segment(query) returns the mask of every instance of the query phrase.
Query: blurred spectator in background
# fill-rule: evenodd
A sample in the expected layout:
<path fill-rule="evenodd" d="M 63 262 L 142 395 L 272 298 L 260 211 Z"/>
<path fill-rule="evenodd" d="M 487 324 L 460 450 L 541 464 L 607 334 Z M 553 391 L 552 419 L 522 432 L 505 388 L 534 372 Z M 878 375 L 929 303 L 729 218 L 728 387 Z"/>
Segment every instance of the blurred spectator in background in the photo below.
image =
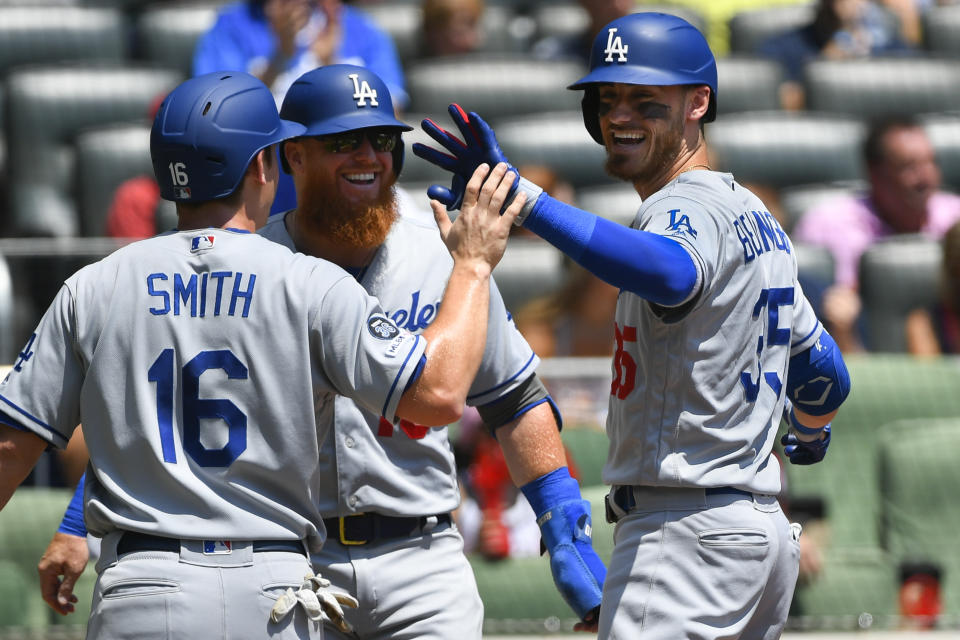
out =
<path fill-rule="evenodd" d="M 870 188 L 866 194 L 835 199 L 816 206 L 801 217 L 790 236 L 796 241 L 827 247 L 833 255 L 836 269 L 835 283 L 824 293 L 822 309 L 824 320 L 840 348 L 845 351 L 861 350 L 863 346 L 857 326 L 861 305 L 857 290 L 859 260 L 863 252 L 878 239 L 891 235 L 920 233 L 938 240 L 960 217 L 960 196 L 941 191 L 941 174 L 932 145 L 922 125 L 911 116 L 894 116 L 873 124 L 868 131 L 863 150 Z"/>
<path fill-rule="evenodd" d="M 943 354 L 960 354 L 960 222 L 952 225 L 942 238 L 943 253 L 940 280 L 940 293 L 938 303 L 929 309 L 917 309 L 909 314 L 906 323 L 907 348 L 910 353 L 920 356 L 935 356 Z"/>
<path fill-rule="evenodd" d="M 540 357 L 586 356 L 590 357 L 611 356 L 614 351 L 614 325 L 610 320 L 614 313 L 619 292 L 617 288 L 604 282 L 575 263 L 570 261 L 566 263 L 567 272 L 564 283 L 556 292 L 532 300 L 515 312 L 514 319 L 517 328 Z"/>
<path fill-rule="evenodd" d="M 116 238 L 144 239 L 176 225 L 176 217 L 174 213 L 172 220 L 162 215 L 157 219 L 161 201 L 159 187 L 155 176 L 151 173 L 132 177 L 121 183 L 115 191 L 106 216 L 104 235 Z M 155 96 L 148 110 L 146 124 L 152 122 L 166 94 Z"/>
<path fill-rule="evenodd" d="M 871 0 L 819 0 L 814 18 L 811 23 L 767 39 L 758 46 L 758 53 L 780 62 L 784 72 L 784 81 L 780 89 L 781 104 L 784 109 L 799 110 L 804 108 L 803 73 L 807 63 L 817 58 L 837 59 L 858 58 L 882 54 L 903 54 L 911 51 L 911 46 L 903 35 L 896 15 Z M 898 4 L 913 4 L 913 0 L 889 0 Z"/>
<path fill-rule="evenodd" d="M 378 75 L 388 87 L 398 116 L 409 102 L 401 65 L 393 40 L 368 15 L 338 0 L 243 0 L 222 7 L 212 28 L 198 42 L 194 55 L 193 75 L 225 70 L 241 70 L 253 74 L 270 87 L 279 107 L 292 82 L 306 71 L 333 63 L 343 63 L 366 67 Z M 297 204 L 291 176 L 282 170 L 271 214 L 290 210 Z"/>
<path fill-rule="evenodd" d="M 422 6 L 422 43 L 421 57 L 425 58 L 467 54 L 478 50 L 483 41 L 482 20 L 485 7 L 484 0 L 424 0 Z"/>
<path fill-rule="evenodd" d="M 577 0 L 589 16 L 589 22 L 585 30 L 579 33 L 568 36 L 549 36 L 534 43 L 532 50 L 533 55 L 540 59 L 574 59 L 581 60 L 585 65 L 589 63 L 590 53 L 594 37 L 600 30 L 604 26 L 615 19 L 622 17 L 638 9 L 636 0 Z"/>
<path fill-rule="evenodd" d="M 476 409 L 468 405 L 463 413 L 453 445 L 461 489 L 461 503 L 454 515 L 458 528 L 464 537 L 464 553 L 478 553 L 489 560 L 499 560 L 509 557 L 539 556 L 541 534 L 534 512 L 524 496 L 511 480 L 501 447 L 482 420 Z M 568 467 L 572 477 L 579 480 L 580 475 L 571 455 L 567 450 Z"/>
<path fill-rule="evenodd" d="M 408 101 L 402 69 L 393 41 L 374 21 L 359 10 L 345 5 L 339 0 L 244 0 L 221 7 L 213 27 L 199 40 L 194 56 L 193 75 L 225 70 L 242 70 L 255 75 L 270 87 L 279 105 L 291 83 L 303 73 L 314 68 L 334 63 L 347 63 L 370 68 L 387 84 L 397 110 L 404 108 Z"/>

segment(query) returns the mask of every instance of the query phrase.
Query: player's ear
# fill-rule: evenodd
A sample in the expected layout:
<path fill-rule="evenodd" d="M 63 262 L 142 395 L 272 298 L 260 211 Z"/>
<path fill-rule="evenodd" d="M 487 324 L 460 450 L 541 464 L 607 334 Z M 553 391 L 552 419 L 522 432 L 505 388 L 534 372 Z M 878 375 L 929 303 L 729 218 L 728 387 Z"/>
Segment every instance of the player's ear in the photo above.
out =
<path fill-rule="evenodd" d="M 711 89 L 706 85 L 696 85 L 687 90 L 685 96 L 686 119 L 699 121 L 705 116 L 709 108 L 710 101 L 709 101 Z"/>
<path fill-rule="evenodd" d="M 258 184 L 266 184 L 271 181 L 270 174 L 270 170 L 272 166 L 272 159 L 268 156 L 274 152 L 272 145 L 257 152 L 248 167 L 248 173 Z"/>
<path fill-rule="evenodd" d="M 290 174 L 294 174 L 302 172 L 305 160 L 304 157 L 304 147 L 302 143 L 299 139 L 295 138 L 290 140 L 285 141 L 281 148 L 286 164 L 285 168 Z"/>

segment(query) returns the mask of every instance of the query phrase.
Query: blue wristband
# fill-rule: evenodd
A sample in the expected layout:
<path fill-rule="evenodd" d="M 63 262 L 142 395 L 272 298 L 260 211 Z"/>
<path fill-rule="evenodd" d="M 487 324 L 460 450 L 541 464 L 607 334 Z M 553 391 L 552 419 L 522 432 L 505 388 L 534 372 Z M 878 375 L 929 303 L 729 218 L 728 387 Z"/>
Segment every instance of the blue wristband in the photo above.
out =
<path fill-rule="evenodd" d="M 794 409 L 791 407 L 790 414 L 790 425 L 793 430 L 802 435 L 811 436 L 819 435 L 824 429 L 826 425 L 815 428 L 811 428 L 803 425 L 797 420 Z"/>
<path fill-rule="evenodd" d="M 579 483 L 571 476 L 567 467 L 561 467 L 522 486 L 521 490 L 538 517 L 559 503 L 571 500 L 581 500 Z"/>
<path fill-rule="evenodd" d="M 85 538 L 87 534 L 83 512 L 85 481 L 85 473 L 81 478 L 70 502 L 66 510 L 62 521 L 58 529 L 58 532 Z"/>

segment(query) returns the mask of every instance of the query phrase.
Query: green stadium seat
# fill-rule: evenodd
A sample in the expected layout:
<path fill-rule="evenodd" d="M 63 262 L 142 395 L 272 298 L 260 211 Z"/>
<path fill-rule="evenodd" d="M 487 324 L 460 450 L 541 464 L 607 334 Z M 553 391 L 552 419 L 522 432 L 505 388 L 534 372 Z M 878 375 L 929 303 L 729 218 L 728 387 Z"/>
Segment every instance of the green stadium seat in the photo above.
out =
<path fill-rule="evenodd" d="M 125 23 L 122 13 L 114 9 L 76 6 L 63 6 L 55 8 L 39 4 L 28 6 L 0 6 L 0 73 L 5 73 L 18 66 L 67 62 L 76 63 L 80 61 L 120 61 L 126 56 Z"/>
<path fill-rule="evenodd" d="M 940 243 L 927 237 L 907 235 L 887 238 L 870 246 L 861 257 L 859 268 L 859 287 L 866 327 L 866 340 L 872 352 L 906 352 L 905 320 L 911 310 L 932 307 L 938 300 L 942 250 Z"/>
<path fill-rule="evenodd" d="M 938 163 L 941 169 L 945 187 L 956 192 L 960 192 L 960 111 L 954 111 L 949 113 L 926 115 L 922 121 L 929 138 L 933 145 L 936 153 Z"/>
<path fill-rule="evenodd" d="M 561 438 L 579 474 L 579 481 L 582 486 L 599 486 L 603 485 L 602 476 L 602 471 L 607 459 L 609 441 L 605 431 L 592 426 L 578 426 L 569 424 L 569 418 L 564 414 L 565 425 L 561 433 Z"/>
<path fill-rule="evenodd" d="M 850 181 L 846 182 L 833 182 L 809 184 L 786 187 L 780 191 L 780 201 L 788 233 L 806 212 L 820 204 L 834 199 L 859 193 L 866 189 L 866 184 L 862 181 Z"/>
<path fill-rule="evenodd" d="M 943 613 L 955 616 L 960 615 L 960 550 L 957 545 L 957 533 L 960 529 L 960 503 L 957 499 L 960 488 L 960 466 L 957 462 L 956 448 L 960 437 L 960 417 L 937 419 L 907 419 L 886 424 L 878 432 L 878 453 L 880 470 L 882 542 L 896 562 L 929 562 L 942 568 L 942 591 Z"/>
<path fill-rule="evenodd" d="M 833 437 L 829 452 L 823 462 L 812 466 L 798 466 L 785 463 L 789 496 L 823 498 L 827 517 L 830 524 L 832 544 L 838 547 L 880 547 L 880 496 L 878 468 L 878 430 L 882 424 L 905 418 L 936 418 L 960 416 L 960 360 L 949 358 L 925 360 L 902 354 L 860 354 L 845 357 L 852 381 L 850 394 L 833 423 Z"/>
<path fill-rule="evenodd" d="M 11 235 L 66 237 L 77 235 L 81 227 L 75 201 L 76 154 L 74 150 L 75 139 L 83 129 L 122 122 L 143 122 L 152 102 L 183 79 L 176 71 L 123 65 L 96 67 L 89 66 L 32 68 L 14 72 L 7 78 L 7 132 L 10 203 L 8 225 Z"/>
<path fill-rule="evenodd" d="M 77 593 L 79 600 L 74 613 L 63 619 L 46 605 L 41 598 L 36 566 L 60 522 L 64 511 L 73 493 L 67 489 L 21 487 L 0 513 L 0 562 L 15 566 L 19 573 L 20 578 L 12 578 L 11 582 L 22 580 L 25 597 L 22 603 L 23 610 L 20 617 L 30 629 L 43 629 L 55 621 L 62 624 L 85 625 L 90 609 L 94 576 L 93 567 L 88 567 L 81 580 Z M 6 580 L 6 572 L 0 569 L 0 573 Z"/>
<path fill-rule="evenodd" d="M 833 282 L 835 278 L 835 267 L 833 255 L 827 247 L 795 243 L 794 247 L 798 264 L 798 275 L 802 278 L 813 280 L 818 284 L 825 286 Z"/>
<path fill-rule="evenodd" d="M 822 572 L 811 582 L 798 585 L 791 611 L 792 624 L 809 630 L 820 629 L 855 631 L 865 626 L 880 628 L 889 628 L 897 613 L 897 570 L 887 553 L 876 547 L 863 545 L 851 547 L 834 547 L 826 549 Z M 867 623 L 863 618 L 866 613 L 871 622 Z"/>

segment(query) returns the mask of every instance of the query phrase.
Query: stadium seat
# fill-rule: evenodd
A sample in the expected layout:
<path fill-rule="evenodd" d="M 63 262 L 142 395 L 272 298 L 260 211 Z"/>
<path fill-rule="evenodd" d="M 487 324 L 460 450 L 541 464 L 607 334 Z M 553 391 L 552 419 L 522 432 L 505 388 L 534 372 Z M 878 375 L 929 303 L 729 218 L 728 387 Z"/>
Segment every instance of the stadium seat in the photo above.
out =
<path fill-rule="evenodd" d="M 767 111 L 727 115 L 706 126 L 706 138 L 715 157 L 714 169 L 731 172 L 741 182 L 751 182 L 777 188 L 819 182 L 857 179 L 861 177 L 860 143 L 864 135 L 864 124 L 858 119 L 849 116 L 798 112 Z"/>
<path fill-rule="evenodd" d="M 758 46 L 766 39 L 811 22 L 815 11 L 815 3 L 808 4 L 794 4 L 741 11 L 732 16 L 728 22 L 730 37 L 730 53 L 755 54 Z"/>
<path fill-rule="evenodd" d="M 14 565 L 19 573 L 19 578 L 10 578 L 22 581 L 26 590 L 19 618 L 28 628 L 40 630 L 48 626 L 56 614 L 40 599 L 39 582 L 36 565 L 57 528 L 71 496 L 71 490 L 30 487 L 20 487 L 0 514 L 0 564 Z M 77 611 L 70 616 L 71 622 L 85 623 L 90 609 L 90 600 L 77 602 Z M 91 566 L 85 573 L 93 573 Z"/>
<path fill-rule="evenodd" d="M 873 244 L 862 255 L 859 267 L 859 286 L 866 326 L 865 337 L 869 349 L 874 352 L 906 352 L 905 320 L 910 311 L 920 308 L 931 308 L 938 298 L 942 250 L 940 243 L 926 237 L 909 235 L 905 236 L 893 236 Z"/>
<path fill-rule="evenodd" d="M 411 112 L 427 113 L 443 119 L 443 126 L 450 124 L 445 116 L 447 107 L 451 102 L 458 102 L 466 111 L 475 111 L 488 122 L 507 116 L 580 109 L 580 93 L 566 90 L 566 86 L 580 78 L 585 70 L 581 64 L 571 61 L 543 61 L 516 54 L 499 56 L 488 53 L 481 53 L 464 56 L 416 61 L 407 70 L 407 85 L 411 98 Z"/>
<path fill-rule="evenodd" d="M 17 66 L 61 62 L 95 61 L 99 60 L 120 61 L 127 55 L 124 15 L 115 9 L 77 6 L 64 6 L 53 9 L 49 6 L 0 6 L 0 74 L 4 74 Z"/>
<path fill-rule="evenodd" d="M 5 257 L 0 253 L 0 363 L 13 363 L 17 353 L 22 346 L 23 336 L 17 331 L 16 322 L 18 312 L 13 280 L 9 266 Z"/>
<path fill-rule="evenodd" d="M 427 135 L 421 128 L 421 121 L 428 117 L 435 121 L 440 126 L 453 132 L 459 137 L 459 132 L 450 119 L 444 106 L 442 110 L 429 113 L 416 113 L 412 112 L 404 113 L 401 120 L 414 129 L 403 133 L 403 139 L 405 147 L 404 162 L 400 178 L 405 183 L 433 183 L 449 185 L 451 178 L 450 173 L 415 155 L 412 150 L 413 144 L 417 142 L 440 149 L 440 145 Z"/>
<path fill-rule="evenodd" d="M 515 311 L 530 299 L 550 293 L 561 285 L 564 275 L 562 254 L 551 245 L 539 239 L 511 238 L 503 257 L 492 273 L 496 281 L 508 311 Z"/>
<path fill-rule="evenodd" d="M 552 168 L 557 174 L 575 187 L 613 182 L 604 170 L 605 154 L 604 148 L 593 140 L 584 127 L 580 109 L 574 111 L 550 112 L 539 114 L 501 118 L 492 124 L 502 149 L 514 167 L 529 164 L 543 165 Z"/>
<path fill-rule="evenodd" d="M 960 57 L 960 5 L 952 4 L 935 4 L 924 10 L 921 17 L 924 46 L 931 55 L 955 57 Z"/>
<path fill-rule="evenodd" d="M 957 552 L 956 538 L 960 523 L 960 504 L 956 501 L 960 488 L 960 467 L 956 460 L 956 444 L 960 438 L 960 417 L 940 419 L 916 419 L 899 421 L 884 425 L 878 432 L 882 519 L 882 542 L 897 563 L 929 563 L 942 567 L 942 590 L 943 614 L 960 615 L 960 556 Z"/>
<path fill-rule="evenodd" d="M 824 551 L 822 572 L 810 582 L 798 584 L 791 613 L 792 623 L 805 630 L 859 631 L 865 627 L 889 628 L 898 610 L 897 593 L 897 579 L 895 563 L 885 551 L 877 547 L 860 545 L 838 547 L 828 546 Z"/>
<path fill-rule="evenodd" d="M 960 111 L 954 111 L 950 113 L 934 114 L 923 117 L 923 123 L 935 150 L 942 173 L 944 187 L 960 193 Z"/>
<path fill-rule="evenodd" d="M 208 1 L 202 3 L 169 5 L 159 4 L 148 6 L 137 18 L 136 24 L 137 42 L 136 55 L 159 66 L 175 69 L 186 77 L 192 74 L 192 63 L 195 46 L 200 37 L 212 26 L 216 18 L 217 9 L 224 2 Z"/>
<path fill-rule="evenodd" d="M 115 190 L 124 180 L 140 175 L 153 176 L 149 145 L 150 137 L 150 126 L 133 124 L 88 130 L 80 133 L 76 141 L 77 167 L 77 188 L 80 230 L 82 236 L 105 236 L 105 224 L 108 210 Z"/>
<path fill-rule="evenodd" d="M 776 110 L 780 108 L 780 97 L 779 90 L 783 73 L 779 64 L 771 60 L 753 56 L 740 55 L 721 58 L 717 60 L 719 90 L 717 108 L 719 115 L 743 111 L 753 111 Z"/>
<path fill-rule="evenodd" d="M 919 114 L 953 110 L 960 102 L 960 67 L 955 60 L 933 59 L 918 57 L 900 57 L 841 60 L 814 60 L 806 65 L 804 79 L 808 110 L 848 114 L 866 120 L 894 113 Z"/>
<path fill-rule="evenodd" d="M 833 422 L 834 437 L 824 462 L 815 466 L 799 466 L 785 463 L 789 496 L 798 498 L 815 497 L 823 500 L 830 525 L 832 545 L 838 547 L 880 547 L 880 493 L 877 458 L 877 432 L 881 425 L 900 419 L 960 416 L 960 367 L 951 359 L 921 359 L 905 354 L 845 355 L 852 382 L 851 393 Z"/>
<path fill-rule="evenodd" d="M 823 286 L 833 283 L 835 278 L 835 267 L 833 255 L 828 248 L 822 246 L 794 243 L 794 247 L 798 265 L 798 275 L 803 279 L 815 281 Z"/>
<path fill-rule="evenodd" d="M 618 182 L 609 185 L 584 187 L 577 192 L 577 206 L 585 210 L 612 220 L 626 226 L 630 225 L 635 218 L 641 203 L 640 197 L 630 183 Z"/>
<path fill-rule="evenodd" d="M 846 182 L 832 182 L 800 185 L 786 187 L 781 190 L 780 195 L 781 210 L 785 218 L 784 223 L 788 233 L 807 211 L 824 202 L 861 192 L 866 188 L 866 183 L 862 181 L 850 181 Z"/>
<path fill-rule="evenodd" d="M 153 100 L 177 84 L 183 77 L 175 71 L 128 66 L 74 67 L 58 67 L 17 71 L 8 77 L 7 132 L 11 206 L 7 225 L 12 235 L 59 236 L 76 236 L 81 227 L 73 192 L 76 164 L 74 141 L 82 129 L 120 122 L 143 121 Z"/>
<path fill-rule="evenodd" d="M 553 37 L 569 37 L 585 31 L 589 25 L 589 16 L 586 11 L 579 3 L 566 1 L 535 3 L 530 13 L 536 26 L 536 38 Z M 685 19 L 705 34 L 706 22 L 702 14 L 691 6 L 672 5 L 668 3 L 648 3 L 644 2 L 635 8 L 634 12 L 663 12 L 679 16 Z"/>
<path fill-rule="evenodd" d="M 422 8 L 420 2 L 413 3 L 404 1 L 389 0 L 381 3 L 361 6 L 362 11 L 372 17 L 382 29 L 390 35 L 396 46 L 398 54 L 405 67 L 424 55 L 422 48 L 423 35 L 422 24 Z M 478 51 L 489 52 L 524 51 L 528 44 L 529 34 L 514 27 L 514 23 L 518 16 L 514 7 L 508 4 L 495 4 L 487 3 L 482 18 L 482 29 L 484 37 Z"/>

